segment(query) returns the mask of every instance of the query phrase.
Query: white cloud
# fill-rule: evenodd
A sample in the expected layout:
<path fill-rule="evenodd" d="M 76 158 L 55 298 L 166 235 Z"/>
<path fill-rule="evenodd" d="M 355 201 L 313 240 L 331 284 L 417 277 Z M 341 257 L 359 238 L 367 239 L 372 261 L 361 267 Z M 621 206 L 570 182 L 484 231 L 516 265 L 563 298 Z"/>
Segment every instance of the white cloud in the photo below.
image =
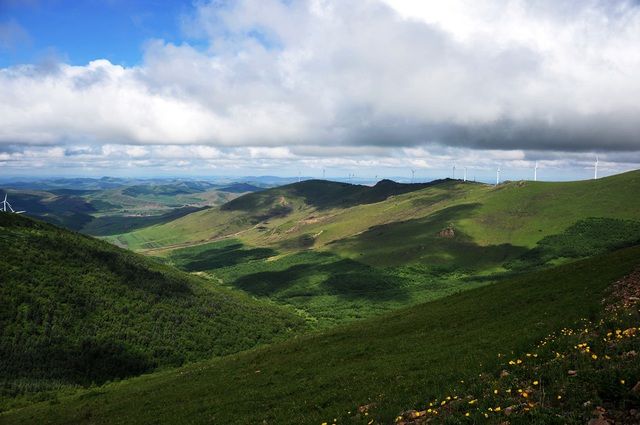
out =
<path fill-rule="evenodd" d="M 246 160 L 260 161 L 313 160 L 317 164 L 377 161 L 388 164 L 422 150 L 430 152 L 427 158 L 415 158 L 415 165 L 432 166 L 451 159 L 446 147 L 463 149 L 470 161 L 529 161 L 530 152 L 640 151 L 640 78 L 640 7 L 632 0 L 541 0 L 416 2 L 411 0 L 240 0 L 228 3 L 199 3 L 196 13 L 184 23 L 190 35 L 207 40 L 205 49 L 150 40 L 142 65 L 128 68 L 98 59 L 84 66 L 61 65 L 49 71 L 31 65 L 0 69 L 0 142 L 7 146 L 46 145 L 65 146 L 71 154 L 75 146 L 102 146 L 99 154 L 89 147 L 68 156 L 75 159 L 104 157 L 143 161 L 149 166 L 161 161 L 215 161 L 230 167 Z"/>

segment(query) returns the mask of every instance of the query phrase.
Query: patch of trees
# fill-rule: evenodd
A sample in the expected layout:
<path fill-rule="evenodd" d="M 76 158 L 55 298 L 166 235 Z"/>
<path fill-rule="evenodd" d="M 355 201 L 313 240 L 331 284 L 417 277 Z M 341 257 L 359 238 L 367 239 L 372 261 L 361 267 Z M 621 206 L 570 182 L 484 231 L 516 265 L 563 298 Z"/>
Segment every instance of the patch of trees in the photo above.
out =
<path fill-rule="evenodd" d="M 237 352 L 284 336 L 303 327 L 304 321 L 290 312 L 224 290 L 210 288 L 206 282 L 138 255 L 119 249 L 104 242 L 15 215 L 0 213 L 0 266 L 3 271 L 0 287 L 0 399 L 67 385 L 88 385 L 139 374 L 159 367 L 176 366 L 195 360 Z"/>

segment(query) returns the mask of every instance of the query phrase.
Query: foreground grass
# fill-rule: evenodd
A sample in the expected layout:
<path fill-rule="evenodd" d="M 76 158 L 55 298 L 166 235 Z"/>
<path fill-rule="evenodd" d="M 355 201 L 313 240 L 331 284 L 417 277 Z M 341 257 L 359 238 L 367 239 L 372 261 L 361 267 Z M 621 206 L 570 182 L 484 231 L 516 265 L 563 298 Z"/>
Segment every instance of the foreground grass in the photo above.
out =
<path fill-rule="evenodd" d="M 550 334 L 523 354 L 499 353 L 502 364 L 492 371 L 463 379 L 449 392 L 419 404 L 416 409 L 405 411 L 396 418 L 396 425 L 418 425 L 428 423 L 466 424 L 475 422 L 521 424 L 591 424 L 590 420 L 601 420 L 595 424 L 605 425 L 611 423 L 638 423 L 640 419 L 640 362 L 636 359 L 640 344 L 640 302 L 635 302 L 608 312 L 599 320 L 582 319 L 573 325 Z M 640 290 L 640 271 L 636 271 L 631 282 L 636 295 Z"/>
<path fill-rule="evenodd" d="M 640 248 L 631 248 L 610 254 L 523 276 L 396 312 L 385 316 L 243 353 L 108 385 L 57 400 L 2 414 L 0 420 L 3 424 L 35 423 L 48 424 L 78 423 L 83 424 L 197 424 L 201 423 L 240 424 L 318 424 L 336 419 L 335 423 L 392 423 L 399 412 L 454 391 L 459 381 L 498 369 L 504 361 L 497 353 L 512 353 L 521 357 L 540 339 L 584 317 L 598 321 L 604 291 L 612 282 L 629 273 L 640 263 Z M 367 415 L 357 414 L 358 406 L 369 405 Z"/>

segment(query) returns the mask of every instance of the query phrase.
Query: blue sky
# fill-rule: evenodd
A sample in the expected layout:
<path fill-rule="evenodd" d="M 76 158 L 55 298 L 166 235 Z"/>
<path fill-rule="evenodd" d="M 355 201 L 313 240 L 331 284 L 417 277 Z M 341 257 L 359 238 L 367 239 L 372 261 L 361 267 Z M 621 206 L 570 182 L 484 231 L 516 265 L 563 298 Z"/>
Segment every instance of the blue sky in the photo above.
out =
<path fill-rule="evenodd" d="M 640 78 L 640 7 L 635 0 L 541 0 L 533 3 L 520 0 L 421 2 L 413 0 L 200 0 L 196 1 L 122 0 L 0 0 L 0 165 L 4 174 L 117 175 L 236 175 L 241 174 L 320 175 L 323 168 L 336 175 L 402 176 L 414 168 L 420 176 L 445 176 L 454 163 L 490 181 L 499 166 L 512 178 L 527 178 L 537 160 L 542 178 L 557 180 L 589 178 L 595 158 L 599 154 L 602 176 L 640 167 Z"/>
<path fill-rule="evenodd" d="M 1 0 L 0 5 L 0 13 L 4 21 L 13 22 L 25 31 L 24 35 L 16 40 L 15 45 L 5 49 L 0 56 L 0 67 L 26 63 L 32 63 L 47 59 L 52 55 L 70 64 L 82 65 L 97 58 L 104 58 L 114 63 L 126 66 L 139 65 L 143 54 L 143 46 L 149 39 L 160 38 L 167 41 L 180 42 L 183 35 L 180 23 L 180 17 L 193 12 L 191 1 L 160 0 L 77 0 Z"/>

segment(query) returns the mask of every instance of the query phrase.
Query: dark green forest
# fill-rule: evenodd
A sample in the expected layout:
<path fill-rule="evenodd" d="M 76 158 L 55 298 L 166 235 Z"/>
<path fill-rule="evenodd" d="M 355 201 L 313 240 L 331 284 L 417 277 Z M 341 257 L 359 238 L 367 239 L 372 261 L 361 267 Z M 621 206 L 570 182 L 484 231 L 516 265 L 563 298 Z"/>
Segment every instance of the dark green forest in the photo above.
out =
<path fill-rule="evenodd" d="M 97 384 L 170 366 L 245 350 L 301 330 L 305 325 L 299 317 L 280 308 L 222 289 L 211 289 L 203 279 L 175 270 L 144 257 L 123 250 L 101 241 L 20 216 L 0 213 L 1 284 L 0 289 L 0 399 L 69 386 Z"/>

